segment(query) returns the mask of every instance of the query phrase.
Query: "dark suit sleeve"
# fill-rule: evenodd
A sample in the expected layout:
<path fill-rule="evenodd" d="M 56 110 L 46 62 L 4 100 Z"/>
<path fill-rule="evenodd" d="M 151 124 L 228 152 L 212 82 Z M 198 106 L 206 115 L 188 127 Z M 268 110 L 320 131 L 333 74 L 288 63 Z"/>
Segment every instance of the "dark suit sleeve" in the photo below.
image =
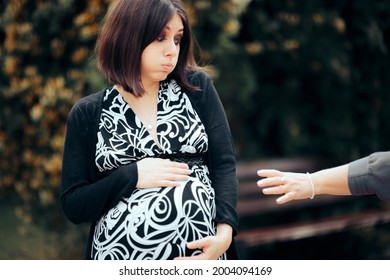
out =
<path fill-rule="evenodd" d="M 364 158 L 354 161 L 349 164 L 348 181 L 350 190 L 353 195 L 376 195 L 383 200 L 390 200 L 390 152 L 376 152 Z"/>

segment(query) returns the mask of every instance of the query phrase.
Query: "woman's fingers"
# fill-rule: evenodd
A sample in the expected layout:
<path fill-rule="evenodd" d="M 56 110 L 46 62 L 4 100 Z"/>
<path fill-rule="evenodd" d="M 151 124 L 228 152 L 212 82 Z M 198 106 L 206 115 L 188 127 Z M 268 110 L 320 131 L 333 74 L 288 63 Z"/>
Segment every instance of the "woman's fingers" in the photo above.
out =
<path fill-rule="evenodd" d="M 157 183 L 158 186 L 180 186 L 182 183 L 183 182 L 188 180 L 190 176 L 186 175 L 167 174 L 164 175 L 161 175 L 161 178 Z"/>
<path fill-rule="evenodd" d="M 183 181 L 187 181 L 192 171 L 187 164 L 171 161 L 169 159 L 149 158 L 145 158 L 137 163 L 138 167 L 138 179 L 137 188 L 167 187 L 171 187 L 180 186 Z"/>
<path fill-rule="evenodd" d="M 168 159 L 156 159 L 159 160 L 163 163 L 168 167 L 176 168 L 181 169 L 187 169 L 189 168 L 187 164 L 179 162 L 172 161 Z"/>
<path fill-rule="evenodd" d="M 174 167 L 172 168 L 167 168 L 166 172 L 170 174 L 183 175 L 188 175 L 192 173 L 192 170 L 187 167 L 185 168 L 180 168 Z"/>

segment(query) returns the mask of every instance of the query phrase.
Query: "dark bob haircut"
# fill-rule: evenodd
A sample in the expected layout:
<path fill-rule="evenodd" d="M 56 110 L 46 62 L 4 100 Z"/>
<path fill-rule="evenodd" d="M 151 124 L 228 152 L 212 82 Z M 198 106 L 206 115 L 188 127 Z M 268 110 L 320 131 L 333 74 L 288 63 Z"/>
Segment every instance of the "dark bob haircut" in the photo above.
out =
<path fill-rule="evenodd" d="M 192 34 L 188 18 L 181 0 L 116 0 L 111 5 L 103 21 L 102 26 L 97 39 L 95 51 L 96 52 L 98 68 L 110 83 L 121 85 L 128 92 L 130 92 L 136 96 L 141 96 L 144 92 L 140 78 L 140 72 L 141 56 L 145 48 L 151 43 L 156 40 L 168 23 L 176 13 L 181 17 L 183 23 L 184 29 L 183 37 L 180 44 L 180 51 L 177 65 L 166 79 L 174 79 L 183 87 L 189 89 L 194 89 L 187 80 L 187 76 L 189 72 L 198 68 L 195 61 L 192 46 Z"/>

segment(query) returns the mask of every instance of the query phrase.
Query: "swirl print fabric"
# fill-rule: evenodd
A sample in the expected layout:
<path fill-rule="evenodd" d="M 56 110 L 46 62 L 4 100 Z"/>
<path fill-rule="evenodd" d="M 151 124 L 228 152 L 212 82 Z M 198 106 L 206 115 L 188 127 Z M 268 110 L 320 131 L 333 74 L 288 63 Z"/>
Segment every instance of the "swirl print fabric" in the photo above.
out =
<path fill-rule="evenodd" d="M 215 194 L 209 178 L 209 171 L 206 164 L 195 164 L 191 166 L 192 172 L 190 179 L 173 188 L 165 187 L 146 189 L 136 189 L 130 197 L 124 198 L 113 208 L 108 211 L 96 224 L 91 253 L 92 259 L 130 259 L 134 260 L 149 259 L 157 260 L 170 259 L 180 256 L 190 256 L 200 254 L 201 250 L 189 250 L 186 246 L 188 242 L 206 237 L 215 234 Z M 173 79 L 169 82 L 161 82 L 158 96 L 157 131 L 158 144 L 154 141 L 148 131 L 114 87 L 106 90 L 98 134 L 98 142 L 96 148 L 96 164 L 102 174 L 109 173 L 119 166 L 135 162 L 146 157 L 156 157 L 166 154 L 203 154 L 207 152 L 208 146 L 208 138 L 201 120 L 193 108 L 189 99 Z M 225 253 L 219 259 L 226 259 Z"/>

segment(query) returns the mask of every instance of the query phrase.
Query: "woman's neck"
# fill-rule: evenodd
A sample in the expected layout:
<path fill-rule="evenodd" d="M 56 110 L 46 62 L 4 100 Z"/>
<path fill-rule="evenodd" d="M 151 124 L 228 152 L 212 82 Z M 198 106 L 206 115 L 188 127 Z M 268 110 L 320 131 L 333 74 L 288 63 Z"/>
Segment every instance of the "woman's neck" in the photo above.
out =
<path fill-rule="evenodd" d="M 141 97 L 136 97 L 135 95 L 125 91 L 121 86 L 117 85 L 115 87 L 116 89 L 127 103 L 131 109 L 138 118 L 144 125 L 147 130 L 154 140 L 157 145 L 160 146 L 158 141 L 157 134 L 157 114 L 158 92 L 158 88 L 154 88 L 152 92 L 150 87 L 148 92 L 147 90 Z"/>

